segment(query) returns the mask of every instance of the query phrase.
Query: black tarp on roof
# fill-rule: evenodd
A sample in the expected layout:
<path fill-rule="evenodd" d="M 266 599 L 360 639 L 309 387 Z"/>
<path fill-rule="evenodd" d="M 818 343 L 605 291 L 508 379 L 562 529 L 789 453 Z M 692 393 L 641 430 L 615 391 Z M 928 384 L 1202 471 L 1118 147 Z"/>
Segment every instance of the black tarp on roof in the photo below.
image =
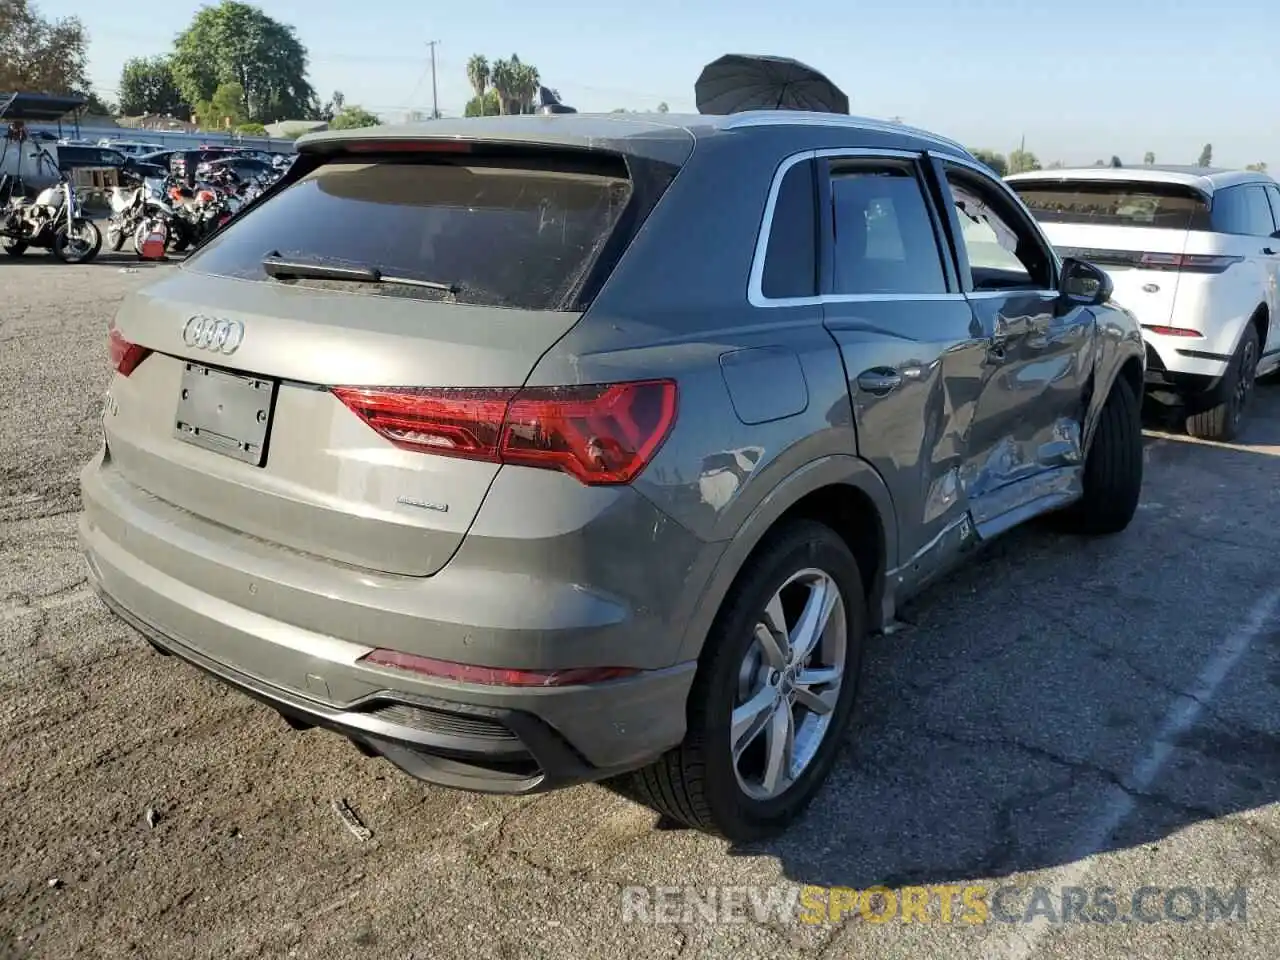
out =
<path fill-rule="evenodd" d="M 74 111 L 83 107 L 88 102 L 85 97 L 70 95 L 62 95 L 58 96 L 23 92 L 0 93 L 0 120 L 11 122 L 18 121 L 35 123 L 59 121 Z"/>

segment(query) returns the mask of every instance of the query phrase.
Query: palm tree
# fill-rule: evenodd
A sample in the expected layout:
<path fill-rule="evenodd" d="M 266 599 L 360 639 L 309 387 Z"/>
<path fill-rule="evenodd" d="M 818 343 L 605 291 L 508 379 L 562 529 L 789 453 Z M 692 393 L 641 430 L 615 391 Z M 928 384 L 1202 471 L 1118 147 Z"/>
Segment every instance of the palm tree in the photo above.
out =
<path fill-rule="evenodd" d="M 492 64 L 490 75 L 490 83 L 497 95 L 501 114 L 505 115 L 511 113 L 511 107 L 516 77 L 513 62 L 499 58 Z M 518 60 L 513 57 L 517 65 Z"/>
<path fill-rule="evenodd" d="M 485 96 L 491 80 L 491 71 L 488 61 L 483 55 L 473 54 L 467 62 L 467 75 L 475 96 L 480 102 L 482 115 Z"/>
<path fill-rule="evenodd" d="M 513 55 L 513 64 L 515 68 L 515 88 L 514 92 L 518 100 L 520 113 L 527 113 L 532 112 L 534 99 L 537 95 L 540 82 L 540 77 L 537 68 L 531 65 L 522 63 Z"/>

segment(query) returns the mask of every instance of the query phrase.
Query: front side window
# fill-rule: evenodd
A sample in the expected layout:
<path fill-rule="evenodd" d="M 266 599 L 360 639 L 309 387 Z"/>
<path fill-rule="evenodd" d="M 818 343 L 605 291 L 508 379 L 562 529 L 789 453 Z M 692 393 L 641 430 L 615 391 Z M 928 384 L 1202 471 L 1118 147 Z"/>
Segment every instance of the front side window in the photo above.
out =
<path fill-rule="evenodd" d="M 919 181 L 911 164 L 833 161 L 831 171 L 832 240 L 833 256 L 832 292 L 837 295 L 914 294 L 936 294 L 948 291 L 935 228 Z"/>
<path fill-rule="evenodd" d="M 946 178 L 960 228 L 958 242 L 962 244 L 968 259 L 973 289 L 979 291 L 1014 289 L 1051 289 L 1053 285 L 1053 260 L 1037 233 L 1018 211 L 1017 204 L 1010 201 L 995 184 L 985 182 L 985 178 L 960 168 L 947 167 Z"/>

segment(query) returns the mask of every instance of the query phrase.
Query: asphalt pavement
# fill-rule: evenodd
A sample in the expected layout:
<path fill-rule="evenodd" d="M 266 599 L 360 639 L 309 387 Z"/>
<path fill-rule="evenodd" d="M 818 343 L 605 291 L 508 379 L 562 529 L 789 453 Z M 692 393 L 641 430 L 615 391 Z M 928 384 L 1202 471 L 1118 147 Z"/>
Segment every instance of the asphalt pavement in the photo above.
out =
<path fill-rule="evenodd" d="M 1280 575 L 1280 385 L 1260 385 L 1254 419 L 1240 443 L 1213 446 L 1154 428 L 1146 442 L 1146 485 L 1138 517 L 1124 535 L 1091 541 L 1033 526 L 1010 534 L 903 611 L 903 629 L 871 641 L 860 705 L 833 778 L 806 818 L 777 842 L 738 847 L 669 825 L 599 785 L 523 799 L 471 795 L 420 785 L 323 731 L 294 732 L 269 710 L 154 652 L 91 595 L 76 546 L 77 472 L 98 446 L 98 415 L 107 378 L 106 323 L 120 297 L 167 267 L 111 256 L 75 268 L 33 253 L 0 269 L 0 957 L 578 958 L 738 957 L 881 958 L 1274 958 L 1280 938 Z M 363 841 L 344 825 L 333 804 L 344 802 L 371 834 Z"/>

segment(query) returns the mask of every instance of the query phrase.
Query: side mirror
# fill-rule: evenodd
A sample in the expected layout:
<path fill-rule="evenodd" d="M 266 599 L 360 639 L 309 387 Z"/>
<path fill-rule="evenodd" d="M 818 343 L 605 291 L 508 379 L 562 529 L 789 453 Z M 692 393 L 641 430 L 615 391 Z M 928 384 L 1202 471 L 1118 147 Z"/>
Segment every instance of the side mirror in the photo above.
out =
<path fill-rule="evenodd" d="M 1113 282 L 1107 273 L 1091 263 L 1073 258 L 1064 258 L 1062 265 L 1060 292 L 1064 299 L 1075 305 L 1094 306 L 1105 304 L 1110 300 L 1113 292 Z"/>

